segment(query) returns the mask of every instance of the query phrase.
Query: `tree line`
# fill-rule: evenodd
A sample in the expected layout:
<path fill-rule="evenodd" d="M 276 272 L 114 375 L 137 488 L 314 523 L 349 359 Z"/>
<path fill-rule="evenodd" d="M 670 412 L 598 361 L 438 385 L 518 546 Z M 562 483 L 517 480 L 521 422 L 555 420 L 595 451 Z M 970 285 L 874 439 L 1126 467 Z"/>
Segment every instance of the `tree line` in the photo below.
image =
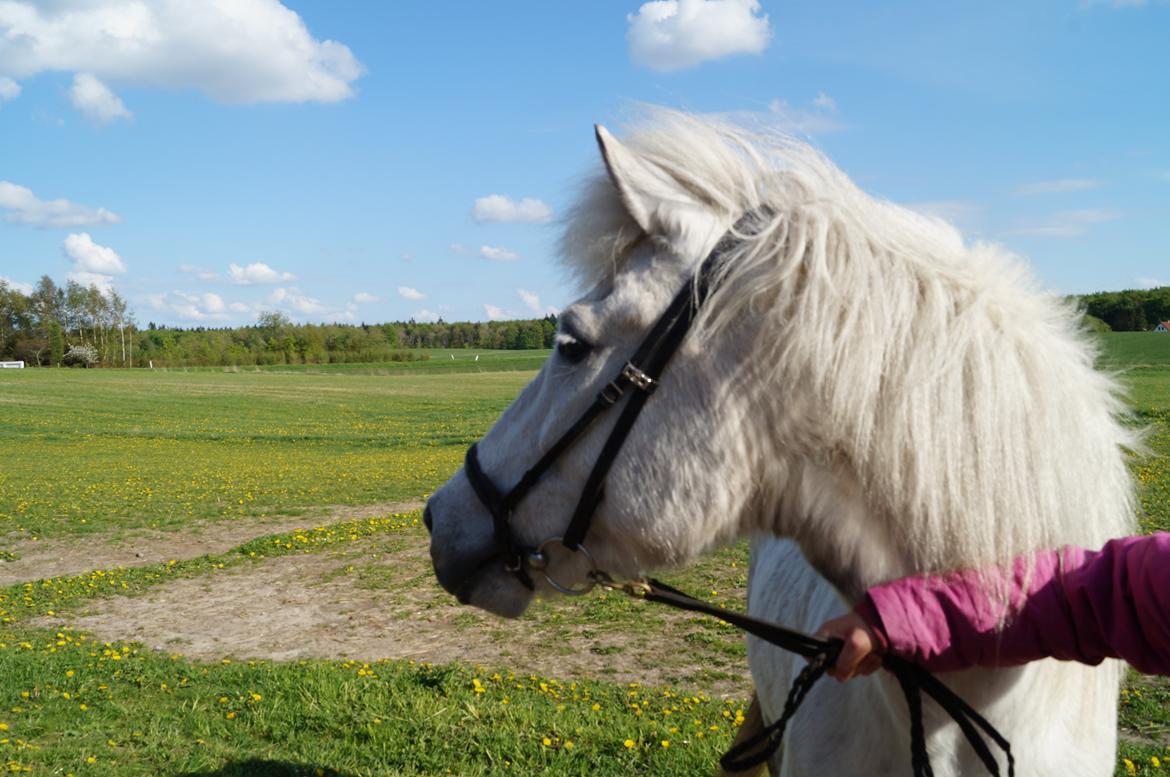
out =
<path fill-rule="evenodd" d="M 541 319 L 481 322 L 394 322 L 382 324 L 295 324 L 279 312 L 260 313 L 254 325 L 231 327 L 172 327 L 150 323 L 140 329 L 126 302 L 115 290 L 81 285 L 71 280 L 61 287 L 45 275 L 28 295 L 0 280 L 0 360 L 22 360 L 31 366 L 60 366 L 72 363 L 88 366 L 236 366 L 290 364 L 369 363 L 422 359 L 415 349 L 436 348 L 517 349 L 552 348 L 556 329 L 556 316 Z"/>
<path fill-rule="evenodd" d="M 261 313 L 255 325 L 224 328 L 183 328 L 149 325 L 137 337 L 136 363 L 140 365 L 169 366 L 212 366 L 353 363 L 373 363 L 414 360 L 427 357 L 416 352 L 417 348 L 535 349 L 552 347 L 556 329 L 556 317 L 532 320 L 479 322 L 396 322 L 380 324 L 295 324 L 278 312 Z"/>
<path fill-rule="evenodd" d="M 1149 331 L 1161 322 L 1170 320 L 1170 286 L 1144 290 L 1128 290 L 1113 292 L 1101 292 L 1074 297 L 1078 304 L 1082 306 L 1087 314 L 1101 320 L 1114 331 Z"/>
<path fill-rule="evenodd" d="M 395 322 L 379 324 L 295 324 L 280 312 L 261 313 L 253 326 L 176 328 L 152 323 L 140 329 L 125 299 L 116 290 L 83 285 L 71 280 L 61 287 L 46 274 L 27 295 L 0 279 L 0 360 L 22 360 L 33 367 L 75 364 L 110 366 L 235 366 L 288 364 L 367 363 L 420 359 L 417 349 L 442 348 L 515 349 L 552 348 L 557 318 L 551 315 L 542 319 L 480 322 Z M 1071 298 L 1091 317 L 1114 331 L 1147 331 L 1170 318 L 1170 286 L 1152 289 L 1092 293 Z"/>
<path fill-rule="evenodd" d="M 63 287 L 59 286 L 46 274 L 28 295 L 0 280 L 0 360 L 22 360 L 31 366 L 64 365 L 70 352 L 79 353 L 111 366 L 130 366 L 133 360 L 135 325 L 127 302 L 116 290 L 82 285 L 71 280 Z"/>

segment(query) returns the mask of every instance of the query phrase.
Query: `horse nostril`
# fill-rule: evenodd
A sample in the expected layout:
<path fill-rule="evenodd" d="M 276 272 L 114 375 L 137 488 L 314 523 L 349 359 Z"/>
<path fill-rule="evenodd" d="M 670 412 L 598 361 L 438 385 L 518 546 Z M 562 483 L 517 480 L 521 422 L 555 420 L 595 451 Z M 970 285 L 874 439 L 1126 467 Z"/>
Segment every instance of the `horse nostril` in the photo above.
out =
<path fill-rule="evenodd" d="M 425 506 L 423 518 L 424 524 L 429 533 L 431 532 L 433 527 L 433 520 L 432 511 L 429 504 Z"/>

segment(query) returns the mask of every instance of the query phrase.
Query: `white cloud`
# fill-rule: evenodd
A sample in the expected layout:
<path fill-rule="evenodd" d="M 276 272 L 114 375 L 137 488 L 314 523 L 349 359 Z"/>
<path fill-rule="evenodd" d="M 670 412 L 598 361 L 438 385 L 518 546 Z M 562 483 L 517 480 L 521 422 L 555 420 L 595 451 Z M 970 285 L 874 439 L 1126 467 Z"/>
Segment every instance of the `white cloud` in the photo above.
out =
<path fill-rule="evenodd" d="M 372 303 L 379 302 L 382 300 L 375 295 L 365 292 L 359 292 L 354 295 L 353 300 L 354 303 Z"/>
<path fill-rule="evenodd" d="M 415 313 L 414 317 L 416 321 L 425 322 L 435 322 L 440 318 L 439 314 L 427 309 L 421 309 Z"/>
<path fill-rule="evenodd" d="M 550 314 L 556 315 L 558 311 L 554 306 L 542 306 L 539 296 L 535 293 L 522 289 L 517 289 L 517 293 L 527 307 L 536 314 L 542 316 Z"/>
<path fill-rule="evenodd" d="M 93 286 L 105 291 L 109 291 L 112 287 L 113 276 L 104 274 L 78 270 L 67 272 L 67 279 L 87 288 Z"/>
<path fill-rule="evenodd" d="M 63 250 L 65 254 L 73 263 L 77 272 L 98 274 L 107 276 L 126 272 L 126 266 L 114 249 L 94 243 L 89 233 L 68 234 L 63 244 Z"/>
<path fill-rule="evenodd" d="M 0 275 L 0 282 L 6 283 L 11 288 L 25 295 L 30 295 L 33 291 L 33 286 L 30 284 L 16 281 Z"/>
<path fill-rule="evenodd" d="M 15 99 L 21 94 L 22 89 L 21 85 L 11 78 L 4 76 L 0 76 L 0 103 Z"/>
<path fill-rule="evenodd" d="M 631 58 L 636 63 L 663 72 L 693 67 L 703 62 L 741 53 L 761 54 L 771 40 L 772 34 L 767 15 L 762 13 L 758 0 L 653 0 L 643 4 L 636 13 L 627 16 L 629 27 L 627 33 Z"/>
<path fill-rule="evenodd" d="M 201 280 L 213 281 L 221 279 L 219 274 L 199 267 L 188 264 L 180 264 L 179 271 L 186 274 L 192 274 Z"/>
<path fill-rule="evenodd" d="M 298 289 L 293 287 L 281 287 L 274 290 L 268 298 L 269 304 L 303 316 L 324 316 L 328 314 L 328 309 L 320 300 L 307 296 Z"/>
<path fill-rule="evenodd" d="M 489 321 L 494 321 L 511 320 L 517 317 L 511 311 L 507 311 L 497 306 L 485 303 L 483 307 L 486 315 Z"/>
<path fill-rule="evenodd" d="M 426 298 L 426 295 L 413 288 L 405 286 L 400 286 L 397 290 L 398 293 L 402 298 L 410 300 L 421 300 Z"/>
<path fill-rule="evenodd" d="M 1058 179 L 1027 184 L 1020 187 L 1014 192 L 1017 196 L 1028 196 L 1086 191 L 1098 188 L 1103 185 L 1103 181 L 1092 179 Z"/>
<path fill-rule="evenodd" d="M 1123 216 L 1120 212 L 1106 209 L 1082 209 L 1057 212 L 1044 221 L 1024 224 L 1008 233 L 1025 236 L 1066 238 L 1080 236 L 1086 233 L 1091 226 L 1119 219 Z"/>
<path fill-rule="evenodd" d="M 1141 288 L 1150 289 L 1157 288 L 1170 285 L 1160 279 L 1148 278 L 1134 278 Z"/>
<path fill-rule="evenodd" d="M 837 105 L 834 99 L 827 95 L 824 91 L 820 91 L 817 96 L 813 101 L 814 106 L 830 113 L 837 113 Z"/>
<path fill-rule="evenodd" d="M 958 227 L 972 229 L 982 214 L 982 207 L 974 203 L 961 200 L 939 200 L 911 203 L 906 206 L 912 210 L 925 215 L 941 219 Z"/>
<path fill-rule="evenodd" d="M 203 304 L 206 310 L 211 313 L 222 313 L 225 309 L 225 304 L 222 298 L 218 294 L 212 293 L 204 293 L 202 297 Z"/>
<path fill-rule="evenodd" d="M 145 295 L 145 300 L 155 310 L 169 313 L 181 321 L 192 322 L 245 320 L 262 311 L 279 311 L 295 319 L 303 320 L 354 321 L 358 309 L 356 303 L 350 302 L 340 309 L 335 309 L 295 287 L 278 287 L 266 296 L 246 302 L 239 301 L 229 302 L 218 293 L 210 292 L 194 293 L 176 290 L 169 293 Z"/>
<path fill-rule="evenodd" d="M 168 294 L 150 294 L 146 299 L 154 310 L 169 312 L 183 322 L 227 321 L 232 318 L 228 311 L 239 313 L 249 311 L 248 306 L 237 303 L 228 306 L 220 296 L 214 293 L 194 294 L 176 290 Z"/>
<path fill-rule="evenodd" d="M 270 284 L 294 280 L 296 276 L 287 272 L 280 272 L 261 262 L 255 262 L 242 267 L 234 263 L 229 265 L 228 278 L 234 283 L 238 285 Z"/>
<path fill-rule="evenodd" d="M 103 208 L 92 208 L 63 199 L 49 200 L 42 200 L 36 197 L 30 189 L 7 181 L 0 181 L 0 210 L 11 211 L 3 215 L 4 221 L 42 227 L 73 227 L 99 225 L 105 223 L 118 223 L 121 219 L 115 214 Z"/>
<path fill-rule="evenodd" d="M 131 119 L 132 115 L 118 96 L 113 93 L 107 86 L 94 76 L 88 73 L 77 73 L 74 78 L 73 85 L 69 91 L 69 95 L 72 105 L 83 114 L 97 123 L 106 124 L 118 119 Z"/>
<path fill-rule="evenodd" d="M 458 254 L 462 254 L 466 252 L 466 248 L 463 244 L 459 243 L 452 243 L 449 247 L 452 252 Z"/>
<path fill-rule="evenodd" d="M 160 0 L 156 2 L 131 2 L 127 0 L 8 0 L 0 3 L 0 71 L 10 77 L 23 78 L 50 71 L 88 74 L 111 83 L 172 89 L 196 89 L 223 103 L 338 101 L 353 96 L 352 84 L 365 70 L 347 46 L 335 41 L 314 39 L 300 16 L 277 0 L 233 0 L 224 3 L 201 0 Z"/>
<path fill-rule="evenodd" d="M 541 306 L 539 296 L 536 294 L 523 289 L 517 289 L 517 293 L 526 305 L 535 313 L 540 314 L 542 309 Z"/>
<path fill-rule="evenodd" d="M 519 255 L 503 247 L 481 246 L 480 253 L 485 258 L 495 261 L 514 261 L 519 259 Z"/>
<path fill-rule="evenodd" d="M 766 123 L 788 133 L 815 134 L 841 131 L 846 125 L 823 110 L 810 110 L 789 105 L 785 100 L 775 99 L 769 103 L 767 114 L 762 118 Z M 835 113 L 835 109 L 829 113 Z"/>
<path fill-rule="evenodd" d="M 474 206 L 474 218 L 481 222 L 503 222 L 546 223 L 552 219 L 552 209 L 539 199 L 526 197 L 516 201 L 505 195 L 494 194 L 476 199 Z"/>

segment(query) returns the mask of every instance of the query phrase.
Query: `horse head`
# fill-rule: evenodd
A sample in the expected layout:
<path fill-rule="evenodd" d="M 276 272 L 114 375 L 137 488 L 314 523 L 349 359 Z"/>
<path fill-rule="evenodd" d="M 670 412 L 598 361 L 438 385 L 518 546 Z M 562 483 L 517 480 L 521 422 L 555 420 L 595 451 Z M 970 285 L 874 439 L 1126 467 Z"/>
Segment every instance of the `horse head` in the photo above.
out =
<path fill-rule="evenodd" d="M 460 600 L 509 617 L 523 613 L 534 592 L 583 586 L 596 569 L 622 577 L 682 563 L 713 546 L 756 531 L 797 538 L 810 562 L 849 599 L 874 582 L 913 571 L 994 563 L 1038 547 L 1072 541 L 1091 546 L 1130 528 L 1133 500 L 1120 448 L 1133 442 L 1115 418 L 1120 406 L 1111 380 L 1096 373 L 1071 309 L 1036 293 L 1017 261 L 997 248 L 966 245 L 947 224 L 866 196 L 820 154 L 786 138 L 760 138 L 717 123 L 665 112 L 624 144 L 599 127 L 597 135 L 606 175 L 591 181 L 567 228 L 562 251 L 587 291 L 561 313 L 555 353 L 471 453 L 466 466 L 432 496 L 425 512 L 436 576 Z M 626 397 L 607 389 L 675 301 L 692 294 L 704 300 L 624 441 L 612 454 L 580 551 L 561 545 L 597 461 L 605 457 Z M 615 407 L 579 430 L 577 424 L 608 390 Z M 694 284 L 701 265 L 719 244 L 718 261 Z"/>

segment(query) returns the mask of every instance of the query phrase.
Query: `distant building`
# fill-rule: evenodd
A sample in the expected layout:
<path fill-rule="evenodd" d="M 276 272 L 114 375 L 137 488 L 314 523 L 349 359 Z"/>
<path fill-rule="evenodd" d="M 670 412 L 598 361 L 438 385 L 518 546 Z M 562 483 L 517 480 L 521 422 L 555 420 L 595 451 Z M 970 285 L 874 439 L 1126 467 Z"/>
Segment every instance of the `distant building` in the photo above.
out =
<path fill-rule="evenodd" d="M 1155 327 L 1153 331 L 1158 332 L 1170 332 L 1170 321 L 1162 321 Z"/>
<path fill-rule="evenodd" d="M 0 369 L 5 368 L 16 368 L 18 369 L 26 367 L 24 361 L 0 361 Z"/>

